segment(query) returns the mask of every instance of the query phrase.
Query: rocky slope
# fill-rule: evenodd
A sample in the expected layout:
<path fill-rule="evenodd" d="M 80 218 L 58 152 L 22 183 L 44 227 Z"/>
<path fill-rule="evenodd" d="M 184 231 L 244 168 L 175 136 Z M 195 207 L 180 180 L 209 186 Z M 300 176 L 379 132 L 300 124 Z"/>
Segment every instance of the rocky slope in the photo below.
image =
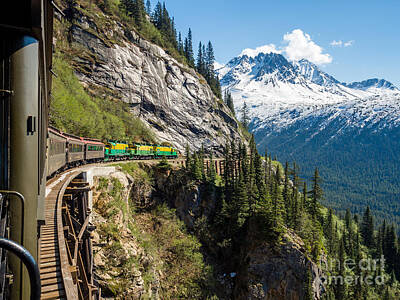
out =
<path fill-rule="evenodd" d="M 102 299 L 209 299 L 213 294 L 215 282 L 212 277 L 211 270 L 204 260 L 200 250 L 200 244 L 195 237 L 187 233 L 182 222 L 177 219 L 173 210 L 162 204 L 153 202 L 153 195 L 154 189 L 152 185 L 154 177 L 150 175 L 156 169 L 147 164 L 128 163 L 121 165 L 107 175 L 102 174 L 94 180 L 94 191 L 92 221 L 96 228 L 93 233 L 95 276 L 102 289 Z"/>
<path fill-rule="evenodd" d="M 217 277 L 222 290 L 221 299 L 263 299 L 267 300 L 290 299 L 303 299 L 307 270 L 311 268 L 312 278 L 312 287 L 314 294 L 314 299 L 322 299 L 325 289 L 323 282 L 324 273 L 307 255 L 304 243 L 298 235 L 289 229 L 283 236 L 280 242 L 276 243 L 261 242 L 258 238 L 252 235 L 255 230 L 250 227 L 244 249 L 236 249 L 237 253 L 244 253 L 241 263 L 228 271 L 224 267 L 224 262 L 216 262 L 215 270 L 219 273 Z M 155 173 L 155 188 L 171 206 L 175 208 L 178 215 L 185 223 L 188 228 L 198 234 L 199 222 L 210 217 L 215 209 L 215 197 L 207 193 L 206 187 L 197 183 L 186 176 L 184 170 L 173 171 L 169 174 Z M 207 245 L 209 252 L 214 254 L 213 245 Z"/>
<path fill-rule="evenodd" d="M 85 9 L 79 8 L 76 12 L 73 22 L 66 25 L 69 43 L 66 51 L 71 53 L 72 63 L 81 82 L 90 91 L 100 96 L 111 95 L 116 99 L 129 103 L 133 114 L 140 117 L 156 134 L 159 140 L 173 143 L 181 152 L 188 142 L 192 148 L 198 149 L 203 144 L 208 148 L 220 153 L 222 144 L 228 139 L 241 139 L 237 122 L 225 105 L 213 95 L 211 90 L 203 78 L 193 70 L 178 62 L 159 47 L 141 38 L 134 30 L 130 30 L 114 17 L 104 15 L 100 10 L 90 13 Z M 60 40 L 65 38 L 59 35 Z"/>
<path fill-rule="evenodd" d="M 248 250 L 244 259 L 247 263 L 244 269 L 238 273 L 235 294 L 238 299 L 259 299 L 272 300 L 303 299 L 305 282 L 307 282 L 305 270 L 311 269 L 312 278 L 313 299 L 321 299 L 325 291 L 323 280 L 324 275 L 320 268 L 314 263 L 304 254 L 305 248 L 303 241 L 294 233 L 289 230 L 283 237 L 281 243 L 277 245 L 271 245 L 267 243 L 256 244 Z"/>

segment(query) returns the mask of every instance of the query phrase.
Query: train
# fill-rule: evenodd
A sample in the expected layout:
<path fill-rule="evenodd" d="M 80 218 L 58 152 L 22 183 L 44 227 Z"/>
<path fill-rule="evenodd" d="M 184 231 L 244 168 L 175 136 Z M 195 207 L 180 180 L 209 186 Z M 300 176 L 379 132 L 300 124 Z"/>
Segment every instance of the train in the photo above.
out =
<path fill-rule="evenodd" d="M 53 23 L 54 11 L 62 12 L 53 1 L 29 0 L 16 0 L 3 3 L 0 13 L 0 200 L 1 211 L 0 218 L 0 236 L 23 246 L 37 262 L 38 256 L 38 242 L 41 225 L 45 223 L 44 208 L 47 162 L 46 157 L 48 118 L 53 72 L 52 67 L 53 49 Z M 21 260 L 13 255 L 8 255 L 1 248 L 0 255 L 0 299 L 29 299 L 31 294 L 29 275 Z M 12 274 L 12 278 L 7 274 Z"/>
<path fill-rule="evenodd" d="M 37 262 L 39 253 L 38 248 L 41 226 L 45 224 L 45 202 L 47 178 L 66 168 L 93 162 L 166 157 L 177 157 L 177 152 L 172 146 L 142 144 L 130 142 L 112 141 L 103 141 L 75 136 L 48 126 L 48 121 L 52 83 L 52 76 L 56 76 L 52 68 L 54 47 L 53 40 L 53 20 L 55 15 L 60 19 L 64 14 L 54 1 L 36 0 L 16 0 L 7 2 L 0 11 L 0 241 L 6 240 L 22 246 Z M 0 248 L 0 299 L 30 299 L 30 276 L 19 258 Z"/>
<path fill-rule="evenodd" d="M 178 153 L 177 149 L 169 145 L 147 144 L 109 140 L 104 143 L 100 140 L 96 139 L 76 136 L 68 133 L 63 132 L 54 127 L 49 126 L 48 130 L 47 151 L 47 178 L 51 177 L 55 174 L 68 168 L 90 163 L 114 161 L 126 160 L 149 159 L 159 159 L 164 157 L 169 159 L 178 157 Z"/>

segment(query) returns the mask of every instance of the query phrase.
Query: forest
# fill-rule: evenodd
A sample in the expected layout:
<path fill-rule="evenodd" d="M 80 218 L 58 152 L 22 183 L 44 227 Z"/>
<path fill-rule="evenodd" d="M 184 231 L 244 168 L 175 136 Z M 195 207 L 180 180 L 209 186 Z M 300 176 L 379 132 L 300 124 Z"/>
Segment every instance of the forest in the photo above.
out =
<path fill-rule="evenodd" d="M 327 257 L 328 265 L 334 267 L 322 270 L 333 278 L 358 278 L 352 282 L 328 281 L 324 299 L 398 299 L 400 295 L 400 287 L 397 279 L 400 275 L 399 246 L 395 226 L 385 222 L 377 228 L 370 208 L 368 206 L 362 215 L 352 215 L 348 208 L 343 219 L 336 216 L 331 208 L 324 207 L 320 203 L 324 193 L 321 184 L 322 180 L 316 167 L 309 186 L 299 176 L 298 167 L 296 163 L 282 165 L 272 159 L 270 154 L 262 158 L 259 154 L 252 136 L 248 149 L 244 144 L 234 142 L 226 144 L 224 157 L 225 161 L 224 175 L 220 178 L 216 173 L 213 164 L 204 171 L 204 160 L 206 156 L 212 161 L 212 154 L 206 155 L 204 149 L 192 154 L 188 145 L 186 152 L 187 173 L 195 180 L 206 186 L 204 198 L 214 195 L 217 200 L 215 212 L 206 220 L 199 222 L 197 229 L 198 237 L 205 247 L 213 247 L 218 244 L 219 251 L 214 252 L 219 261 L 229 261 L 231 265 L 240 265 L 242 252 L 237 249 L 244 249 L 250 239 L 278 244 L 283 234 L 289 230 L 293 231 L 303 239 L 308 255 L 317 264 L 321 257 Z M 361 263 L 352 268 L 345 267 L 347 262 L 378 261 L 383 256 L 385 260 L 383 264 L 377 264 L 375 268 L 361 268 Z M 311 274 L 307 274 L 308 279 L 304 289 L 304 299 L 312 299 Z"/>

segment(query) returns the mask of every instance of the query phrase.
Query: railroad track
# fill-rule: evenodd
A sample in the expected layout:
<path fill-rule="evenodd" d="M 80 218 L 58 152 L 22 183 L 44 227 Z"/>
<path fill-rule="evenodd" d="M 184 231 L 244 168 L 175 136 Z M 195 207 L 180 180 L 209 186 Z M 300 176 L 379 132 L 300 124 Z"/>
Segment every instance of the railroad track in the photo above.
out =
<path fill-rule="evenodd" d="M 67 186 L 71 181 L 79 172 L 69 172 L 62 175 L 51 183 L 47 188 L 45 203 L 45 225 L 41 226 L 39 245 L 39 264 L 42 287 L 41 299 L 67 299 L 68 288 L 71 288 L 71 283 L 73 284 L 69 268 L 65 265 L 66 253 L 61 214 L 61 204 L 64 193 Z"/>
<path fill-rule="evenodd" d="M 94 167 L 98 167 L 109 166 L 116 163 L 122 163 L 130 161 L 99 163 L 87 165 L 68 170 L 48 181 L 46 186 L 45 209 L 45 225 L 41 226 L 39 242 L 39 264 L 42 289 L 41 299 L 45 300 L 52 299 L 98 299 L 92 296 L 97 289 L 93 284 L 93 280 L 88 280 L 89 277 L 93 279 L 84 266 L 84 262 L 77 248 L 85 231 L 88 224 L 82 219 L 77 232 L 73 224 L 77 220 L 70 216 L 66 202 L 71 203 L 72 196 L 77 189 L 90 189 L 88 185 L 80 179 L 76 179 L 76 177 Z M 182 166 L 184 162 L 183 158 L 182 159 L 170 160 L 171 165 Z M 159 163 L 159 160 L 140 160 L 136 162 L 143 162 L 151 164 Z M 215 167 L 221 171 L 220 159 L 216 159 Z M 85 283 L 84 288 L 78 286 L 82 281 Z M 78 278 L 78 273 L 84 276 L 83 280 Z M 87 211 L 88 207 L 84 207 L 82 211 Z M 65 235 L 69 239 L 64 239 Z"/>

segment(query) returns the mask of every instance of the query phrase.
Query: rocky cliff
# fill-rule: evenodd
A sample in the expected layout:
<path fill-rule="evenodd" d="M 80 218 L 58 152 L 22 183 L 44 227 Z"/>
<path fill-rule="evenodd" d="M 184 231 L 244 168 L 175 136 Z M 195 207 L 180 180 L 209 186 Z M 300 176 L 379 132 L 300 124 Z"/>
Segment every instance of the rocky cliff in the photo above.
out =
<path fill-rule="evenodd" d="M 293 232 L 288 230 L 284 235 L 280 244 L 276 245 L 272 245 L 268 243 L 258 243 L 247 249 L 244 259 L 245 267 L 238 273 L 235 293 L 238 299 L 242 299 L 285 300 L 302 300 L 307 280 L 307 270 L 311 269 L 312 281 L 313 299 L 321 299 L 322 295 L 326 290 L 322 282 L 324 276 L 321 269 L 305 254 L 305 246 L 302 240 Z"/>
<path fill-rule="evenodd" d="M 246 240 L 241 249 L 236 249 L 236 253 L 242 253 L 242 258 L 240 263 L 232 269 L 225 269 L 224 265 L 230 263 L 222 262 L 215 258 L 218 282 L 221 286 L 221 299 L 239 299 L 288 300 L 302 300 L 307 282 L 307 270 L 311 270 L 312 280 L 313 299 L 322 299 L 325 289 L 323 282 L 324 276 L 323 271 L 308 257 L 304 242 L 297 234 L 287 228 L 280 241 L 271 243 L 266 241 L 262 241 L 252 234 L 257 231 L 250 225 Z M 163 195 L 163 199 L 176 209 L 176 213 L 189 229 L 199 235 L 198 228 L 199 221 L 203 218 L 208 218 L 215 209 L 216 194 L 208 193 L 206 187 L 193 180 L 182 170 L 174 170 L 170 173 L 160 172 L 154 172 L 154 187 L 157 194 Z M 206 243 L 210 257 L 218 252 L 210 244 Z"/>
<path fill-rule="evenodd" d="M 197 150 L 202 144 L 218 153 L 222 151 L 221 146 L 229 139 L 241 139 L 237 122 L 223 102 L 215 97 L 203 77 L 170 56 L 161 48 L 141 38 L 134 30 L 127 27 L 114 17 L 105 15 L 93 5 L 90 14 L 88 8 L 81 6 L 76 9 L 72 22 L 64 22 L 64 28 L 58 33 L 58 39 L 63 41 L 63 50 L 69 52 L 76 74 L 87 90 L 99 96 L 107 97 L 111 95 L 114 99 L 129 103 L 133 114 L 140 117 L 156 134 L 159 140 L 173 143 L 181 152 L 187 143 Z M 64 40 L 68 37 L 68 43 Z"/>

